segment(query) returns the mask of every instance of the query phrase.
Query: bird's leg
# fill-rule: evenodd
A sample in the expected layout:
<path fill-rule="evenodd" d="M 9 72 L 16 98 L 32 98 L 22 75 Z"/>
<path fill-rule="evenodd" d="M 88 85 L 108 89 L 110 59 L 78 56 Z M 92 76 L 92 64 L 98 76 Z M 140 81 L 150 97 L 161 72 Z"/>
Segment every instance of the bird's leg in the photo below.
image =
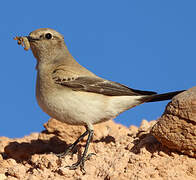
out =
<path fill-rule="evenodd" d="M 91 153 L 87 155 L 88 148 L 93 136 L 94 131 L 90 129 L 86 129 L 88 130 L 84 133 L 88 132 L 87 133 L 89 134 L 86 142 L 85 149 L 80 160 L 79 160 L 75 163 L 70 166 L 65 166 L 67 167 L 71 170 L 75 170 L 76 169 L 80 166 L 81 170 L 85 171 L 84 168 L 84 162 L 89 159 L 92 155 L 96 155 L 93 153 Z"/>
<path fill-rule="evenodd" d="M 57 157 L 61 158 L 67 155 L 72 151 L 73 151 L 73 150 L 80 141 L 89 133 L 87 129 L 74 143 L 69 146 L 68 147 L 65 152 L 57 154 L 56 153 Z"/>

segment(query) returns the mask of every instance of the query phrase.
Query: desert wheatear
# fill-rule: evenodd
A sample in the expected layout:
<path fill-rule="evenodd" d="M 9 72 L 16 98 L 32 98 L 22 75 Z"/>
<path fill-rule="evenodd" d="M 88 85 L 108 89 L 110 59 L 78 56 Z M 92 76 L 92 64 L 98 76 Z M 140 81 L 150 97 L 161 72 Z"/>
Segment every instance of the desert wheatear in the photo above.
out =
<path fill-rule="evenodd" d="M 63 36 L 59 33 L 52 29 L 46 28 L 42 28 L 31 32 L 27 37 L 18 37 L 15 39 L 19 40 L 19 44 L 21 44 L 23 39 L 26 45 L 26 49 L 31 48 L 34 55 L 37 60 L 37 67 L 36 65 L 37 72 L 36 97 L 39 105 L 42 109 L 45 112 L 50 116 L 62 122 L 73 125 L 83 125 L 86 127 L 86 131 L 68 148 L 64 155 L 73 150 L 73 149 L 80 140 L 88 134 L 88 137 L 85 148 L 81 158 L 74 164 L 68 167 L 71 169 L 75 169 L 80 166 L 83 170 L 84 163 L 92 153 L 88 155 L 87 154 L 89 144 L 93 136 L 93 124 L 103 122 L 114 118 L 123 112 L 133 107 L 146 102 L 150 102 L 168 100 L 182 91 L 171 92 L 163 94 L 156 94 L 155 92 L 138 90 L 127 87 L 121 84 L 100 78 L 79 64 L 72 56 L 65 45 Z"/>

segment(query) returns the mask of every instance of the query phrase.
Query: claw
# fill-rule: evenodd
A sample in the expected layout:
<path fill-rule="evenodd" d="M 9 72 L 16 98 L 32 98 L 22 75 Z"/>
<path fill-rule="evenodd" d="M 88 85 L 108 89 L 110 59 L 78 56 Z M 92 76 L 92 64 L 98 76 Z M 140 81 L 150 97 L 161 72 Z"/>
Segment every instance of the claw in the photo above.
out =
<path fill-rule="evenodd" d="M 72 146 L 69 146 L 66 150 L 66 151 L 61 153 L 55 154 L 58 158 L 62 158 L 68 155 L 73 155 L 74 154 L 73 149 L 76 147 L 72 148 Z"/>
<path fill-rule="evenodd" d="M 84 168 L 84 163 L 87 159 L 88 161 L 92 155 L 96 155 L 93 153 L 91 153 L 87 155 L 88 148 L 93 135 L 93 130 L 91 129 L 87 129 L 86 132 L 85 132 L 70 146 L 69 146 L 65 152 L 58 154 L 55 155 L 60 158 L 61 158 L 72 152 L 73 152 L 73 150 L 80 141 L 88 134 L 88 136 L 84 151 L 80 160 L 79 160 L 75 163 L 70 166 L 66 166 L 64 167 L 71 169 L 69 170 L 74 170 L 78 168 L 79 166 L 81 170 L 81 171 L 86 172 Z"/>
<path fill-rule="evenodd" d="M 73 164 L 70 166 L 65 166 L 65 168 L 69 168 L 70 170 L 74 170 L 78 168 L 79 166 L 82 172 L 83 170 L 84 174 L 86 172 L 84 168 L 84 165 L 85 161 L 89 160 L 91 156 L 96 155 L 95 153 L 89 153 L 87 156 L 83 157 L 77 162 Z"/>
<path fill-rule="evenodd" d="M 85 157 L 85 161 L 89 160 L 91 157 L 92 156 L 97 154 L 93 153 L 90 153 Z"/>

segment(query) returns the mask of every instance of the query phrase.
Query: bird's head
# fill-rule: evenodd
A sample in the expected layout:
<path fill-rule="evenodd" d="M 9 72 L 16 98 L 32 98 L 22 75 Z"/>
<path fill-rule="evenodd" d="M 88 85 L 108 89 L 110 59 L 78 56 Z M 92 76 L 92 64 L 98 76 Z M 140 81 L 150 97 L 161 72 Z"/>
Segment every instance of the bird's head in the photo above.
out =
<path fill-rule="evenodd" d="M 69 54 L 69 53 L 64 42 L 64 38 L 61 34 L 54 30 L 49 28 L 40 28 L 30 33 L 27 37 L 30 44 L 30 47 L 35 57 L 38 61 L 45 61 L 46 59 L 49 60 L 49 59 L 54 60 L 55 58 L 63 53 L 65 54 L 63 55 Z"/>

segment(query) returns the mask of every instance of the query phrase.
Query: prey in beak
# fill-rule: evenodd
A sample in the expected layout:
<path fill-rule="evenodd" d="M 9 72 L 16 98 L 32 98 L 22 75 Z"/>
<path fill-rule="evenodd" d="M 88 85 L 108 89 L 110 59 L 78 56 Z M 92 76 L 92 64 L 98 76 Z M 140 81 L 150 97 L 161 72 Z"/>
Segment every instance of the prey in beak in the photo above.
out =
<path fill-rule="evenodd" d="M 18 45 L 22 45 L 26 51 L 30 49 L 30 42 L 34 40 L 29 36 L 17 36 L 13 39 L 16 40 L 17 40 Z"/>

